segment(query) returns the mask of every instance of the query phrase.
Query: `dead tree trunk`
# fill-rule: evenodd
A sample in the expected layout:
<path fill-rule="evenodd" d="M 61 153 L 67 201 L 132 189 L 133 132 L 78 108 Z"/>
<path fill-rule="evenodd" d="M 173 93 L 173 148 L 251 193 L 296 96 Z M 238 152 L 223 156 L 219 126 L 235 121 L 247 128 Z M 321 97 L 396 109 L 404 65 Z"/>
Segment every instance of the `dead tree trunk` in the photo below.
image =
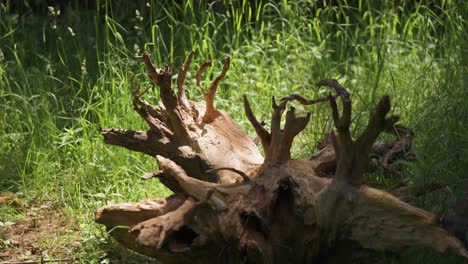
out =
<path fill-rule="evenodd" d="M 141 99 L 144 94 L 133 82 L 134 108 L 149 126 L 149 131 L 135 131 L 120 129 L 101 129 L 105 142 L 145 153 L 157 159 L 160 171 L 147 174 L 143 178 L 155 177 L 176 194 L 164 199 L 149 199 L 134 203 L 108 205 L 96 212 L 95 220 L 106 226 L 112 236 L 126 247 L 140 253 L 159 259 L 165 263 L 309 263 L 322 260 L 321 248 L 331 248 L 341 242 L 358 244 L 360 248 L 381 251 L 397 250 L 411 246 L 426 246 L 442 252 L 447 251 L 468 258 L 468 254 L 463 244 L 441 227 L 432 213 L 414 207 L 383 191 L 369 187 L 363 183 L 363 174 L 369 162 L 368 157 L 379 134 L 396 123 L 398 116 L 385 117 L 390 109 L 389 96 L 383 97 L 372 112 L 367 128 L 357 139 L 353 139 L 349 129 L 351 122 L 351 100 L 348 92 L 334 80 L 323 80 L 318 84 L 333 88 L 334 94 L 311 101 L 295 94 L 282 98 L 278 103 L 272 98 L 271 130 L 266 130 L 255 117 L 245 96 L 244 101 L 245 112 L 262 144 L 264 157 L 244 131 L 239 128 L 228 114 L 215 108 L 213 101 L 219 83 L 229 69 L 230 61 L 227 56 L 221 73 L 206 91 L 201 83 L 201 76 L 211 62 L 204 63 L 196 74 L 197 85 L 203 93 L 206 105 L 186 100 L 184 80 L 194 53 L 189 55 L 186 63 L 181 65 L 177 80 L 177 93 L 172 89 L 170 68 L 157 69 L 152 65 L 148 53 L 141 55 L 151 80 L 159 87 L 162 104 L 154 106 Z M 296 101 L 304 106 L 326 101 L 330 104 L 336 132 L 331 134 L 331 143 L 307 159 L 292 160 L 290 150 L 293 140 L 308 124 L 311 115 L 297 117 L 293 107 L 286 109 L 289 101 Z M 319 177 L 320 171 L 334 169 L 334 178 Z M 343 113 L 339 113 L 336 100 L 341 101 Z M 281 119 L 286 110 L 284 127 L 281 129 Z"/>

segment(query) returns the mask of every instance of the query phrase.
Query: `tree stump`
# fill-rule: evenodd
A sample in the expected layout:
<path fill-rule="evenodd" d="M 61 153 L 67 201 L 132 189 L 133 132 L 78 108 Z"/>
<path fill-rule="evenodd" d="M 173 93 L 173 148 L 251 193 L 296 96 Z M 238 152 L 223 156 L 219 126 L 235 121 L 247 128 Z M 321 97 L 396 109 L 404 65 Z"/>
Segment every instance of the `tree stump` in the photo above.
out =
<path fill-rule="evenodd" d="M 332 248 L 342 243 L 378 251 L 393 251 L 412 246 L 430 247 L 441 252 L 448 251 L 468 259 L 468 252 L 463 244 L 439 225 L 437 217 L 431 213 L 407 204 L 394 195 L 368 186 L 364 183 L 363 174 L 368 167 L 370 154 L 380 133 L 393 127 L 398 120 L 397 116 L 386 116 L 390 109 L 389 96 L 383 97 L 372 112 L 367 127 L 357 139 L 351 138 L 351 96 L 336 80 L 322 80 L 317 84 L 332 88 L 333 94 L 310 101 L 295 93 L 277 101 L 272 97 L 272 116 L 269 131 L 257 120 L 245 95 L 244 104 L 246 116 L 254 128 L 263 148 L 264 158 L 252 139 L 224 112 L 215 108 L 214 97 L 219 83 L 229 69 L 230 59 L 226 57 L 222 71 L 207 90 L 200 84 L 201 76 L 211 62 L 204 63 L 196 73 L 196 82 L 204 96 L 205 104 L 189 101 L 185 93 L 185 78 L 194 53 L 189 54 L 186 63 L 181 65 L 177 80 L 177 93 L 172 89 L 171 78 L 172 74 L 170 68 L 158 69 L 151 64 L 149 54 L 145 52 L 141 57 L 147 68 L 149 78 L 159 87 L 162 104 L 152 105 L 141 98 L 146 93 L 133 84 L 133 107 L 149 126 L 149 131 L 135 131 L 123 129 L 101 129 L 106 143 L 145 153 L 157 159 L 160 171 L 148 173 L 143 178 L 156 177 L 175 194 L 164 199 L 148 199 L 135 203 L 107 205 L 95 212 L 95 221 L 106 226 L 111 236 L 127 248 L 167 263 L 311 263 L 324 261 L 323 248 Z M 308 124 L 311 115 L 296 116 L 294 107 L 286 108 L 289 101 L 310 105 L 322 102 L 329 102 L 336 131 L 330 134 L 331 144 L 327 144 L 309 158 L 292 159 L 290 150 L 294 139 Z M 333 171 L 332 177 L 321 177 L 322 171 Z M 337 101 L 342 101 L 341 114 L 338 109 Z M 280 123 L 284 114 L 286 119 L 282 128 Z"/>

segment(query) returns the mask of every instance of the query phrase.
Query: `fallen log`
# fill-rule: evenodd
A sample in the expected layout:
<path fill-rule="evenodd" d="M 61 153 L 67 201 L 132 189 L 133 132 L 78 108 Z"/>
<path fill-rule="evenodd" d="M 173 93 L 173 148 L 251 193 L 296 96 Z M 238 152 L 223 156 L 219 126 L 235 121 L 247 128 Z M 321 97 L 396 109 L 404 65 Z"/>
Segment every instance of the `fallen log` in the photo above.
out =
<path fill-rule="evenodd" d="M 156 69 L 146 51 L 141 57 L 146 66 L 149 77 L 159 88 L 162 105 L 152 105 L 142 99 L 146 91 L 133 84 L 133 107 L 149 126 L 148 131 L 135 131 L 123 129 L 101 129 L 106 143 L 145 153 L 157 159 L 160 171 L 149 173 L 142 177 L 147 179 L 156 177 L 176 194 L 168 198 L 105 206 L 96 212 L 95 221 L 106 226 L 112 236 L 124 246 L 142 254 L 159 259 L 165 263 L 325 263 L 324 248 L 332 249 L 338 245 L 356 245 L 363 250 L 386 251 L 397 251 L 407 247 L 420 246 L 429 247 L 441 252 L 449 252 L 468 259 L 468 252 L 462 243 L 439 225 L 435 215 L 406 203 L 389 193 L 367 186 L 362 177 L 368 167 L 369 156 L 380 133 L 396 125 L 399 116 L 386 116 L 390 109 L 390 97 L 384 96 L 371 113 L 367 128 L 356 138 L 352 138 L 350 132 L 352 103 L 349 92 L 335 80 L 322 80 L 317 84 L 332 88 L 333 94 L 317 99 L 308 99 L 296 94 L 286 96 L 278 101 L 272 98 L 272 113 L 269 131 L 256 118 L 245 95 L 244 102 L 246 116 L 254 128 L 263 148 L 264 157 L 253 141 L 228 115 L 214 106 L 214 100 L 218 85 L 229 69 L 230 61 L 227 56 L 221 73 L 206 91 L 201 82 L 201 76 L 210 63 L 203 63 L 196 75 L 196 82 L 204 97 L 205 104 L 189 101 L 185 94 L 185 77 L 193 56 L 192 52 L 180 69 L 177 80 L 177 94 L 172 88 L 170 68 Z M 298 160 L 292 159 L 290 150 L 294 139 L 308 124 L 312 115 L 297 116 L 293 107 L 286 109 L 291 100 L 311 108 L 316 103 L 329 103 L 336 131 L 330 134 L 331 143 L 309 157 Z M 405 142 L 390 148 L 390 152 L 382 156 L 382 162 L 386 167 L 397 153 L 412 143 Z M 333 177 L 321 177 L 320 172 L 332 168 Z M 337 102 L 341 102 L 341 114 Z M 285 115 L 284 127 L 281 121 Z"/>

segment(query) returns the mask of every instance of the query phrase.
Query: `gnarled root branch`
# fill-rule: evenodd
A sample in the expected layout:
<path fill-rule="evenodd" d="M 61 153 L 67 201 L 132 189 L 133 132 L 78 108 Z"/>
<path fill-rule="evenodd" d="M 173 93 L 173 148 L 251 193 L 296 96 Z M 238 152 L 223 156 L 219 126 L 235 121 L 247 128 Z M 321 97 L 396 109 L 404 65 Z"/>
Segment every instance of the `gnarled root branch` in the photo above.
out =
<path fill-rule="evenodd" d="M 330 96 L 330 103 L 335 126 L 338 132 L 337 138 L 332 133 L 332 138 L 337 160 L 337 166 L 333 183 L 325 187 L 320 193 L 316 201 L 317 222 L 326 240 L 331 241 L 339 238 L 341 233 L 346 233 L 352 240 L 356 241 L 365 248 L 380 250 L 390 250 L 406 246 L 421 245 L 431 247 L 441 252 L 448 251 L 468 258 L 468 253 L 462 244 L 445 230 L 435 224 L 434 215 L 405 203 L 390 194 L 362 185 L 364 168 L 368 161 L 368 156 L 373 144 L 381 132 L 390 127 L 398 120 L 397 116 L 385 117 L 390 109 L 390 103 L 388 95 L 382 98 L 372 113 L 367 127 L 364 131 L 356 140 L 352 139 L 349 129 L 351 118 L 351 101 L 347 92 L 334 80 L 320 81 L 320 84 L 330 86 L 340 93 L 343 105 L 343 114 L 339 115 L 335 99 Z"/>

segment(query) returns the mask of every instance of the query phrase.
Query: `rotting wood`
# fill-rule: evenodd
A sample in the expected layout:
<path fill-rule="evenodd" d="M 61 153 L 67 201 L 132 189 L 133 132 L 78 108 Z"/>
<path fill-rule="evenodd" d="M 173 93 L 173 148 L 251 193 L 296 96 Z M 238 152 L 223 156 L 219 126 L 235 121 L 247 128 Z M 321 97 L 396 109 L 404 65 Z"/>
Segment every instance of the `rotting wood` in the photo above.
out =
<path fill-rule="evenodd" d="M 203 93 L 206 105 L 187 100 L 185 93 L 185 77 L 194 55 L 190 53 L 185 64 L 181 64 L 177 81 L 178 94 L 173 93 L 170 68 L 156 69 L 145 52 L 142 56 L 150 78 L 159 88 L 163 106 L 154 106 L 142 99 L 145 92 L 133 84 L 134 108 L 149 126 L 149 131 L 137 131 L 118 129 L 105 129 L 101 131 L 106 143 L 145 153 L 157 159 L 161 171 L 148 174 L 143 178 L 156 177 L 176 194 L 168 198 L 105 206 L 96 212 L 95 220 L 106 226 L 112 236 L 126 247 L 142 254 L 157 258 L 166 263 L 325 263 L 326 257 L 321 249 L 344 243 L 353 243 L 364 249 L 379 251 L 397 251 L 405 247 L 424 246 L 443 252 L 450 252 L 468 259 L 468 253 L 462 243 L 439 225 L 434 214 L 412 206 L 385 192 L 365 185 L 363 174 L 368 168 L 370 153 L 378 149 L 375 141 L 381 132 L 397 126 L 398 116 L 386 116 L 390 109 L 390 100 L 388 96 L 383 97 L 372 112 L 366 130 L 355 139 L 351 137 L 351 94 L 335 80 L 322 80 L 317 84 L 332 88 L 335 94 L 316 99 L 308 99 L 296 94 L 283 97 L 278 103 L 272 98 L 272 114 L 269 132 L 256 118 L 245 95 L 244 106 L 247 118 L 253 126 L 264 150 L 264 159 L 256 145 L 228 114 L 214 107 L 214 98 L 218 85 L 229 69 L 230 60 L 226 57 L 222 71 L 206 92 L 201 83 L 201 76 L 211 62 L 203 63 L 196 75 L 196 83 Z M 294 139 L 308 124 L 312 115 L 296 116 L 293 106 L 287 110 L 287 106 L 292 100 L 311 108 L 316 103 L 329 102 L 335 128 L 329 137 L 331 144 L 325 145 L 309 158 L 297 160 L 291 158 L 290 149 Z M 382 154 L 382 163 L 386 166 L 401 152 L 410 147 L 410 142 L 393 148 Z M 333 172 L 331 178 L 323 177 L 323 171 Z M 342 114 L 338 110 L 337 99 L 342 103 Z M 284 126 L 281 121 L 286 111 Z"/>

